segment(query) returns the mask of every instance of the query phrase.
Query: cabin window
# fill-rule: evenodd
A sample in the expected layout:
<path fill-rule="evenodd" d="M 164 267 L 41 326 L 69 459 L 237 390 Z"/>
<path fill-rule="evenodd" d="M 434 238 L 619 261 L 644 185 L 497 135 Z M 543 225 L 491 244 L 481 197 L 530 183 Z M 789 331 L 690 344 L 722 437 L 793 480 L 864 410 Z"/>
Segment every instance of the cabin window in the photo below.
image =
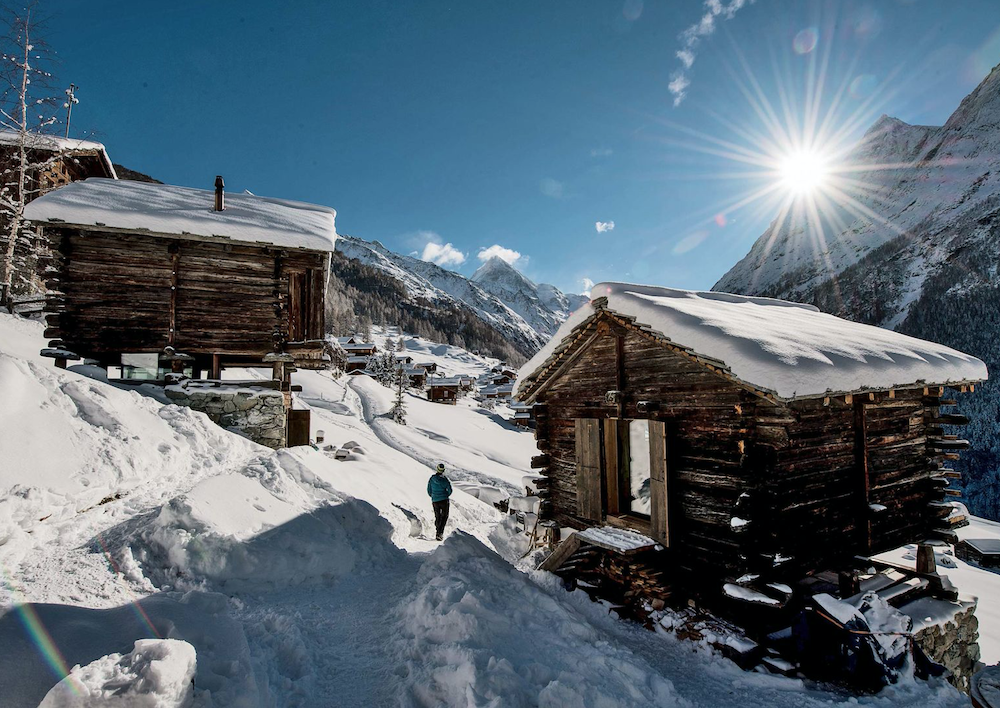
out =
<path fill-rule="evenodd" d="M 627 508 L 631 513 L 646 516 L 650 516 L 650 479 L 651 478 L 649 420 L 629 420 L 628 425 L 628 465 L 622 476 L 626 478 L 628 483 L 626 487 L 629 497 L 627 504 Z"/>
<path fill-rule="evenodd" d="M 664 420 L 631 419 L 575 419 L 575 443 L 577 502 L 576 512 L 580 518 L 594 521 L 615 520 L 615 524 L 629 526 L 649 535 L 664 546 L 670 546 L 669 529 L 668 449 L 667 424 Z"/>

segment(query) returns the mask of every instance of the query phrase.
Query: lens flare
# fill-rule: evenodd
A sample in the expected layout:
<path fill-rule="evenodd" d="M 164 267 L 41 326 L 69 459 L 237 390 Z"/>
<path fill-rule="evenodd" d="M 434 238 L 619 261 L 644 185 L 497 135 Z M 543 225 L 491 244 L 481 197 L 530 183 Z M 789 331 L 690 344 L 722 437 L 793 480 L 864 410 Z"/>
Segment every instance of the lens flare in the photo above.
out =
<path fill-rule="evenodd" d="M 809 27 L 798 32 L 793 40 L 793 50 L 798 54 L 802 55 L 811 53 L 816 47 L 818 40 L 818 30 L 814 27 Z"/>
<path fill-rule="evenodd" d="M 70 669 L 65 659 L 35 608 L 33 604 L 26 602 L 21 592 L 17 590 L 12 580 L 4 568 L 0 566 L 0 583 L 13 603 L 13 611 L 24 628 L 26 634 L 54 675 L 60 680 L 70 675 Z M 68 684 L 71 692 L 78 695 L 80 691 L 73 679 L 69 679 Z"/>

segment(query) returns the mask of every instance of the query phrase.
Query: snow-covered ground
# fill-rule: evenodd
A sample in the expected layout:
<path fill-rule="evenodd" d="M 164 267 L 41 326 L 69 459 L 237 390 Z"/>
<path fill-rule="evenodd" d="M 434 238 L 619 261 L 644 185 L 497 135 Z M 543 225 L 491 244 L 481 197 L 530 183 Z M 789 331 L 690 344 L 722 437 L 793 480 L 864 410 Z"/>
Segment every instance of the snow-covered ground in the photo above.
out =
<path fill-rule="evenodd" d="M 390 393 L 364 377 L 335 379 L 325 372 L 297 372 L 301 403 L 313 408 L 313 431 L 324 430 L 326 445 L 357 444 L 345 460 L 309 447 L 271 451 L 218 428 L 201 415 L 73 372 L 56 370 L 36 353 L 44 344 L 40 326 L 0 314 L 0 702 L 4 706 L 132 705 L 137 706 L 741 706 L 964 706 L 968 700 L 942 682 L 903 681 L 876 696 L 858 698 L 793 679 L 743 672 L 711 650 L 617 620 L 583 593 L 566 593 L 553 575 L 516 567 L 520 549 L 496 508 L 474 496 L 486 487 L 518 486 L 535 449 L 531 433 L 518 431 L 467 401 L 450 407 L 407 397 L 407 426 L 383 418 Z M 429 541 L 428 465 L 441 460 L 454 472 L 457 487 L 446 541 Z M 464 352 L 437 351 L 449 373 L 489 364 Z M 993 610 L 980 606 L 983 633 L 997 635 Z M 983 574 L 981 594 L 1000 586 L 993 574 Z"/>

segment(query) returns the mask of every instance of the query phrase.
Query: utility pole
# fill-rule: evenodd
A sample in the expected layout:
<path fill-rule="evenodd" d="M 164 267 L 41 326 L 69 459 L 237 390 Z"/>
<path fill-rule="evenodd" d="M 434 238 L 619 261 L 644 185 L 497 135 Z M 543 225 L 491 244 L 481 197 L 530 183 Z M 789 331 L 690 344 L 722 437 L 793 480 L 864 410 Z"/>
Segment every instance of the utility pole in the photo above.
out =
<path fill-rule="evenodd" d="M 78 87 L 74 84 L 71 83 L 69 88 L 65 90 L 67 96 L 67 100 L 64 104 L 67 110 L 66 131 L 65 137 L 69 138 L 71 114 L 73 105 L 80 102 L 75 96 L 75 91 Z"/>

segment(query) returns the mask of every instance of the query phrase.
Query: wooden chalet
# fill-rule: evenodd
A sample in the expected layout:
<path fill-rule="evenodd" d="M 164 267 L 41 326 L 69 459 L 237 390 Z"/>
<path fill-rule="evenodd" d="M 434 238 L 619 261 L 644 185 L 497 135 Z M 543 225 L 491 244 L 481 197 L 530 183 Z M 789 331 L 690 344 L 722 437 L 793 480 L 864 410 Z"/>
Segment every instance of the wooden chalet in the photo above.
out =
<path fill-rule="evenodd" d="M 949 411 L 948 388 L 964 392 L 988 376 L 983 362 L 946 347 L 824 314 L 809 306 L 759 298 L 607 283 L 594 287 L 595 300 L 575 313 L 545 348 L 523 367 L 515 395 L 523 405 L 533 404 L 539 454 L 531 463 L 540 470 L 541 519 L 568 531 L 617 526 L 647 537 L 641 564 L 619 559 L 602 565 L 633 585 L 629 594 L 640 598 L 699 597 L 730 605 L 749 600 L 763 606 L 785 606 L 797 580 L 820 572 L 851 572 L 856 560 L 908 543 L 952 536 L 945 519 L 954 508 L 946 502 L 949 482 L 956 476 L 947 466 L 968 443 L 947 432 L 968 421 Z M 558 568 L 575 549 L 557 550 L 547 567 Z M 572 556 L 578 573 L 583 561 Z"/>
<path fill-rule="evenodd" d="M 437 373 L 437 362 L 417 362 L 414 366 L 424 369 L 428 374 Z"/>
<path fill-rule="evenodd" d="M 401 365 L 408 380 L 408 386 L 416 388 L 422 388 L 426 385 L 427 379 L 427 372 L 423 368 L 409 365 Z"/>
<path fill-rule="evenodd" d="M 71 182 L 93 177 L 117 179 L 117 174 L 104 145 L 97 142 L 65 138 L 53 135 L 29 134 L 24 137 L 25 156 L 27 163 L 25 201 L 29 202 L 50 191 Z M 34 255 L 37 243 L 23 237 L 16 246 L 15 257 L 19 272 L 26 275 L 25 279 L 13 281 L 13 290 L 18 293 L 44 289 L 40 278 L 31 279 L 36 269 Z M 14 174 L 20 167 L 22 134 L 14 131 L 0 130 L 0 172 Z M 10 230 L 7 216 L 0 216 L 0 238 L 5 240 Z M 6 293 L 0 292 L 0 304 L 6 300 Z"/>
<path fill-rule="evenodd" d="M 367 356 L 349 356 L 346 361 L 345 368 L 345 373 L 351 373 L 355 371 L 366 369 L 371 358 Z"/>
<path fill-rule="evenodd" d="M 26 160 L 32 168 L 28 176 L 28 193 L 26 197 L 30 200 L 46 192 L 69 183 L 93 177 L 117 179 L 117 174 L 104 145 L 93 141 L 64 138 L 59 136 L 38 134 L 27 134 L 25 141 Z M 20 133 L 0 129 L 0 170 L 14 170 L 20 162 Z"/>
<path fill-rule="evenodd" d="M 357 341 L 352 341 L 341 345 L 347 354 L 351 356 L 371 356 L 378 352 L 377 345 L 371 342 Z"/>
<path fill-rule="evenodd" d="M 227 366 L 270 366 L 288 389 L 286 367 L 322 368 L 328 359 L 324 352 L 324 297 L 335 236 L 335 211 L 329 208 L 244 194 L 224 194 L 221 178 L 217 178 L 215 191 L 146 183 L 91 178 L 57 189 L 27 205 L 25 216 L 41 228 L 52 252 L 44 273 L 49 290 L 46 307 L 50 347 L 92 359 L 104 367 L 142 362 L 149 378 L 162 380 L 166 372 L 204 373 L 216 380 Z"/>
<path fill-rule="evenodd" d="M 456 405 L 461 392 L 461 384 L 458 379 L 432 378 L 427 381 L 427 398 L 429 401 Z"/>

